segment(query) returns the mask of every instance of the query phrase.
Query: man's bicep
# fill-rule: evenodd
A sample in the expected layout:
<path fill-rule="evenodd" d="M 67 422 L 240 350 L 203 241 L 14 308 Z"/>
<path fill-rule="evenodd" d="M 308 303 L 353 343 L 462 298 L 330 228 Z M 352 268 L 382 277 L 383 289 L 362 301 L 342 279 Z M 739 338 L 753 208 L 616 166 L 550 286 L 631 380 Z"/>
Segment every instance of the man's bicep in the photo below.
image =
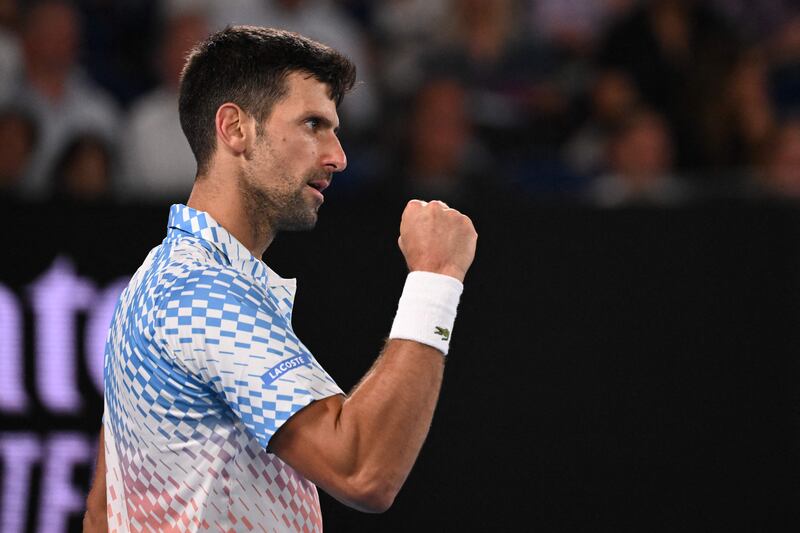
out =
<path fill-rule="evenodd" d="M 269 450 L 295 469 L 302 475 L 339 499 L 346 499 L 346 491 L 340 488 L 344 479 L 353 472 L 356 466 L 351 457 L 349 445 L 340 438 L 339 424 L 341 411 L 345 398 L 342 394 L 332 396 L 313 402 L 296 413 L 276 432 L 269 444 Z"/>

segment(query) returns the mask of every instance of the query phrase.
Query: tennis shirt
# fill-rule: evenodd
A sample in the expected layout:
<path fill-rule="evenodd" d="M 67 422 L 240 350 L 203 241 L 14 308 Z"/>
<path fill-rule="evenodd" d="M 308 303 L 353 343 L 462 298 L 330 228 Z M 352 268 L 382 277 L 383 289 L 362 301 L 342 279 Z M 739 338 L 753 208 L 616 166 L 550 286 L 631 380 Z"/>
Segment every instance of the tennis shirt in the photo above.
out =
<path fill-rule="evenodd" d="M 317 488 L 267 449 L 271 438 L 286 420 L 310 402 L 343 392 L 291 330 L 291 318 L 296 282 L 280 278 L 207 214 L 179 204 L 170 209 L 167 237 L 151 251 L 122 294 L 113 317 L 105 352 L 105 403 L 104 428 L 109 531 L 321 531 L 322 524 Z"/>

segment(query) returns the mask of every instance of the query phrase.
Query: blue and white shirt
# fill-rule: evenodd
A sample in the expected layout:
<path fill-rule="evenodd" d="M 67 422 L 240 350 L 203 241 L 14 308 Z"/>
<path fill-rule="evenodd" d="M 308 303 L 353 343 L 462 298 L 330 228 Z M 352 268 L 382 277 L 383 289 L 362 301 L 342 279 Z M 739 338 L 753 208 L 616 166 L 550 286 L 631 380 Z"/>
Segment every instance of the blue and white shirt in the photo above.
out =
<path fill-rule="evenodd" d="M 343 392 L 295 335 L 290 322 L 296 282 L 280 278 L 207 214 L 178 204 L 170 210 L 168 235 L 161 245 L 152 250 L 121 296 L 110 329 L 105 356 L 105 445 L 109 531 L 321 531 L 322 524 L 316 487 L 273 454 L 266 452 L 271 437 L 291 416 L 311 402 Z"/>

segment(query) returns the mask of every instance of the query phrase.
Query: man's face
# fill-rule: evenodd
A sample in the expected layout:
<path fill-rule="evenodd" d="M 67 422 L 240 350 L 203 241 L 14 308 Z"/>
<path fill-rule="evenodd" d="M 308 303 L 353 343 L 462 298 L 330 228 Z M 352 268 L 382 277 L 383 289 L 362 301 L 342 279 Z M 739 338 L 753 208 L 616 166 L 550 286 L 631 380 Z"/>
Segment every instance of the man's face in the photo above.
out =
<path fill-rule="evenodd" d="M 76 10 L 67 2 L 54 1 L 40 4 L 33 8 L 25 33 L 25 46 L 28 56 L 28 60 L 48 68 L 61 71 L 72 66 L 76 59 L 80 34 L 80 24 Z"/>
<path fill-rule="evenodd" d="M 339 121 L 334 102 L 329 98 L 327 86 L 305 73 L 296 72 L 288 75 L 286 80 L 287 94 L 274 106 L 270 115 L 262 125 L 239 179 L 239 185 L 249 217 L 256 223 L 268 223 L 273 232 L 312 229 L 317 221 L 317 212 L 324 200 L 322 192 L 330 183 L 333 174 L 346 168 L 346 157 L 336 135 Z"/>

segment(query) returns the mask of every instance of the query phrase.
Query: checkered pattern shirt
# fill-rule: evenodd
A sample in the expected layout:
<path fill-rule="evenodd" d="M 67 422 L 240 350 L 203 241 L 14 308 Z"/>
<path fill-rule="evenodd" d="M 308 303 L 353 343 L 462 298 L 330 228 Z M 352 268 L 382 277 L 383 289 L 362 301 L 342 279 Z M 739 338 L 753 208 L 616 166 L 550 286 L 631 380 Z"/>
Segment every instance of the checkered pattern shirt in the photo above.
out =
<path fill-rule="evenodd" d="M 273 454 L 266 452 L 271 437 L 292 415 L 312 401 L 343 393 L 292 331 L 291 314 L 295 288 L 294 280 L 282 280 L 207 214 L 181 205 L 171 207 L 167 238 L 149 254 L 122 295 L 112 322 L 105 352 L 105 448 L 109 531 L 321 531 L 322 524 L 316 487 Z"/>

